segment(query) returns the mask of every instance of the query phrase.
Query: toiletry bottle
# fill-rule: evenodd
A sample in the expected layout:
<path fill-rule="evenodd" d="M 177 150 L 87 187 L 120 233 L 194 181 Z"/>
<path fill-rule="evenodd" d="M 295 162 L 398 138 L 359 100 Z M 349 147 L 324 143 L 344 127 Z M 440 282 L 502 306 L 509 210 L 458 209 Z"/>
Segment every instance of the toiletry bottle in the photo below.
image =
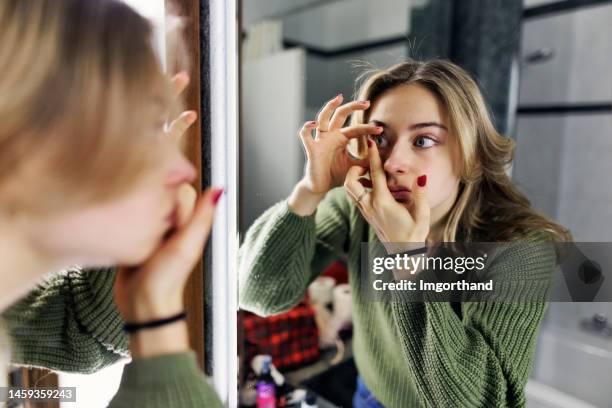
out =
<path fill-rule="evenodd" d="M 256 385 L 257 397 L 257 408 L 276 408 L 275 383 L 271 375 L 271 357 L 267 356 L 263 362 L 262 370 Z"/>

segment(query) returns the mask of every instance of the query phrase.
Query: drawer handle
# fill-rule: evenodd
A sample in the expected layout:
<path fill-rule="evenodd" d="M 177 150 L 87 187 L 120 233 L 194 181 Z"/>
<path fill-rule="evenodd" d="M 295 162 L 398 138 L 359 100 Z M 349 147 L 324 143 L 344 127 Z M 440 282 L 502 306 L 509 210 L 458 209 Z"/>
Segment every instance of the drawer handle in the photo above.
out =
<path fill-rule="evenodd" d="M 542 63 L 548 61 L 554 57 L 555 53 L 553 49 L 546 48 L 542 48 L 535 51 L 528 53 L 524 58 L 524 62 L 527 64 L 535 64 Z"/>

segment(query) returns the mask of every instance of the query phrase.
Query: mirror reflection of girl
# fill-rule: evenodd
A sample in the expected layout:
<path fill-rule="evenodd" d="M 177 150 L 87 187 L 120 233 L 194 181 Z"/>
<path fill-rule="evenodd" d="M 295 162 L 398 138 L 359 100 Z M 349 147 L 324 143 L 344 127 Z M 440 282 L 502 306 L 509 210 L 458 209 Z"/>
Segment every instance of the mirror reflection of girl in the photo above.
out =
<path fill-rule="evenodd" d="M 300 301 L 307 287 L 338 254 L 346 253 L 354 306 L 354 356 L 359 374 L 354 403 L 357 407 L 494 407 L 526 405 L 524 389 L 530 371 L 538 329 L 546 308 L 546 302 L 517 303 L 371 302 L 364 299 L 360 287 L 360 244 L 365 236 L 370 243 L 383 242 L 391 253 L 438 242 L 468 241 L 487 242 L 540 241 L 567 241 L 570 237 L 568 231 L 536 212 L 506 174 L 515 144 L 495 131 L 478 87 L 463 69 L 442 59 L 425 62 L 408 61 L 374 74 L 362 85 L 358 100 L 344 104 L 341 94 L 325 104 L 315 121 L 306 123 L 300 133 L 307 157 L 306 172 L 289 197 L 266 211 L 249 230 L 240 253 L 240 307 L 264 315 L 285 311 Z M 500 255 L 488 272 L 518 285 L 547 283 L 556 261 L 554 250 L 540 252 L 542 246 L 521 246 L 521 250 Z M 350 140 L 368 134 L 367 159 L 355 161 L 345 151 Z M 345 120 L 352 114 L 352 125 L 344 128 Z M 359 180 L 369 172 L 371 182 Z"/>
<path fill-rule="evenodd" d="M 115 407 L 184 407 L 221 406 L 219 401 L 201 373 L 189 345 L 185 320 L 180 318 L 162 324 L 164 318 L 179 316 L 184 309 L 182 288 L 199 257 L 211 227 L 215 205 L 222 191 L 209 188 L 198 201 L 189 183 L 195 181 L 195 169 L 181 153 L 177 139 L 197 119 L 194 111 L 183 112 L 165 131 L 164 123 L 189 79 L 184 72 L 170 81 L 163 75 L 153 49 L 150 23 L 122 2 L 109 0 L 3 0 L 0 4 L 0 198 L 0 300 L 5 336 L 12 348 L 10 354 L 13 362 L 65 371 L 92 372 L 131 354 L 132 362 L 126 366 L 119 390 L 110 404 Z M 94 266 L 125 265 L 122 269 L 81 270 L 70 265 Z M 139 324 L 156 322 L 156 327 L 134 327 L 128 338 L 123 323 Z M 0 376 L 5 380 L 7 366 L 0 366 Z"/>

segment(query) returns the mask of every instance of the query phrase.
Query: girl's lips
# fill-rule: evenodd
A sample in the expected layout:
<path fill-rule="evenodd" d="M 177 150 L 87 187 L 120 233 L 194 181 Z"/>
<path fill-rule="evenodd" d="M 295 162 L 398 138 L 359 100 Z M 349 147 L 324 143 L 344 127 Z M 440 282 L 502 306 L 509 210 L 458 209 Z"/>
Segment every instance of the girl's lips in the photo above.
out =
<path fill-rule="evenodd" d="M 395 186 L 388 186 L 389 190 L 393 193 L 394 192 L 400 192 L 404 191 L 411 192 L 411 191 L 408 187 L 400 186 L 402 185 L 399 185 Z"/>
<path fill-rule="evenodd" d="M 411 190 L 408 188 L 404 186 L 400 185 L 396 185 L 394 186 L 388 186 L 391 193 L 395 200 L 400 201 L 408 201 L 410 200 Z"/>
<path fill-rule="evenodd" d="M 392 196 L 397 200 L 409 200 L 410 198 L 411 192 L 405 189 L 403 190 L 391 191 Z"/>

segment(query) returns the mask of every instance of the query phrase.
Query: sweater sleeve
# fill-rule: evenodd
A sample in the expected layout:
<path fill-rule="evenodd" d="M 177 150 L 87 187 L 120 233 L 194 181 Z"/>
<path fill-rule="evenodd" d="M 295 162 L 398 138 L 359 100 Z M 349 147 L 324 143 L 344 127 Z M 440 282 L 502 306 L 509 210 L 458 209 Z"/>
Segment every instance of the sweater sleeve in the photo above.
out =
<path fill-rule="evenodd" d="M 322 201 L 313 215 L 302 217 L 292 211 L 285 200 L 276 204 L 259 217 L 248 231 L 239 252 L 239 293 L 240 307 L 263 316 L 280 313 L 287 311 L 302 299 L 309 284 L 334 260 L 341 256 L 346 250 L 349 229 L 347 201 L 344 196 L 344 189 L 340 187 L 329 192 Z"/>
<path fill-rule="evenodd" d="M 123 357 L 128 357 L 128 338 L 123 329 L 124 322 L 114 303 L 113 288 L 116 270 L 110 269 L 86 270 L 74 269 L 50 276 L 25 297 L 4 312 L 2 317 L 12 346 L 12 359 L 14 363 L 69 372 L 91 373 L 111 364 Z M 111 407 L 149 408 L 164 407 L 222 407 L 221 402 L 197 366 L 193 352 L 188 352 L 143 359 L 135 359 L 125 367 L 120 388 L 111 403 Z"/>
<path fill-rule="evenodd" d="M 524 301 L 466 302 L 461 304 L 461 318 L 456 314 L 449 302 L 405 302 L 396 294 L 392 307 L 394 318 L 401 336 L 404 356 L 425 407 L 453 406 L 472 407 L 525 407 L 524 389 L 532 367 L 537 336 L 547 305 L 545 297 L 550 284 L 556 260 L 554 247 L 541 245 L 524 245 L 510 246 L 489 267 L 490 278 L 504 286 L 504 290 L 529 291 L 531 297 Z"/>
<path fill-rule="evenodd" d="M 91 373 L 112 364 L 122 357 L 128 356 L 128 337 L 123 331 L 123 320 L 114 304 L 113 289 L 115 269 L 106 269 L 88 270 L 74 269 L 55 274 L 48 278 L 25 297 L 5 311 L 2 316 L 12 347 L 12 361 L 17 364 L 42 367 L 69 372 Z"/>
<path fill-rule="evenodd" d="M 187 352 L 142 359 L 135 359 L 125 367 L 118 392 L 111 401 L 109 408 L 195 408 L 206 407 L 215 408 L 223 406 L 213 389 L 197 366 L 193 352 Z"/>

